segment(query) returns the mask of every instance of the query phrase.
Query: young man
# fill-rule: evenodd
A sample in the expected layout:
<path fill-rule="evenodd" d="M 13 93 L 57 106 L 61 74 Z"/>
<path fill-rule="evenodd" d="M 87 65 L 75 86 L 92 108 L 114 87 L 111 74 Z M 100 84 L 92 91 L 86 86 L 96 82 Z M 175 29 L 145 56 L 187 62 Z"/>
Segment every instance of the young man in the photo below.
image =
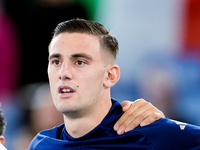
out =
<path fill-rule="evenodd" d="M 5 146 L 4 148 L 5 142 L 5 138 L 3 136 L 3 131 L 4 133 L 6 122 L 5 124 L 4 115 L 2 110 L 0 107 L 0 150 L 6 150 Z M 1 103 L 0 105 L 1 107 Z"/>
<path fill-rule="evenodd" d="M 110 88 L 118 82 L 120 75 L 120 69 L 115 63 L 118 51 L 118 43 L 117 39 L 110 35 L 106 28 L 102 24 L 81 19 L 73 19 L 59 24 L 56 28 L 51 42 L 49 46 L 49 61 L 48 72 L 52 96 L 55 106 L 64 115 L 64 124 L 49 130 L 42 131 L 34 138 L 30 145 L 29 150 L 62 149 L 141 149 L 160 149 L 164 150 L 175 149 L 181 149 L 200 148 L 200 128 L 194 126 L 172 121 L 168 119 L 162 119 L 150 125 L 142 127 L 138 127 L 133 130 L 127 129 L 125 130 L 130 132 L 119 135 L 113 130 L 113 126 L 123 113 L 122 107 L 115 99 L 111 98 L 110 92 Z"/>

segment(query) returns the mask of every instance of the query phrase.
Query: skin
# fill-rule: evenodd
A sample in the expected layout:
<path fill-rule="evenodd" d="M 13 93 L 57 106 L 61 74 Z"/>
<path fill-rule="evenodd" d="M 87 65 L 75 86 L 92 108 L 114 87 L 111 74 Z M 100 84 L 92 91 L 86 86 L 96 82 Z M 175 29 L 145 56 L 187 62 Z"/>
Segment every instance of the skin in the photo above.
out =
<path fill-rule="evenodd" d="M 149 102 L 148 102 L 143 99 L 138 99 L 133 102 L 127 101 L 122 102 L 122 106 L 124 113 L 114 126 L 114 130 L 120 135 L 133 129 L 138 126 L 138 125 L 143 126 L 150 124 L 161 118 L 165 118 L 165 115 L 159 110 L 155 107 Z"/>
<path fill-rule="evenodd" d="M 78 137 L 82 136 L 90 131 L 100 123 L 112 106 L 110 99 L 110 89 L 119 79 L 120 74 L 119 67 L 110 62 L 105 62 L 104 58 L 109 54 L 102 50 L 99 44 L 99 40 L 97 36 L 77 33 L 62 33 L 55 37 L 52 41 L 49 48 L 49 58 L 48 73 L 53 100 L 56 107 L 64 116 L 64 120 L 67 131 L 73 137 Z M 123 111 L 125 111 L 124 115 L 118 120 L 114 127 L 118 134 L 122 134 L 134 128 L 140 124 L 142 126 L 153 122 L 161 118 L 164 118 L 164 114 L 149 103 L 142 99 L 140 99 L 134 102 L 130 102 L 126 101 L 122 103 Z M 59 93 L 61 87 L 70 88 L 73 92 L 66 94 Z M 78 131 L 81 124 L 82 131 Z M 84 125 L 86 121 L 88 125 Z"/>
<path fill-rule="evenodd" d="M 0 141 L 2 145 L 5 145 L 5 138 L 2 136 L 0 136 Z"/>

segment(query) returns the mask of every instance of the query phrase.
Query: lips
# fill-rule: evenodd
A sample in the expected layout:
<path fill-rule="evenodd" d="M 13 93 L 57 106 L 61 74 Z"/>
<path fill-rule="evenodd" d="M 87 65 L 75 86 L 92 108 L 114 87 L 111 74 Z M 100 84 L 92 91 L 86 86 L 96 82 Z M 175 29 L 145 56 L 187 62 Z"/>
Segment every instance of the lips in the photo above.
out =
<path fill-rule="evenodd" d="M 60 97 L 65 98 L 72 96 L 75 92 L 76 91 L 72 88 L 68 86 L 59 86 L 58 88 L 58 92 Z"/>

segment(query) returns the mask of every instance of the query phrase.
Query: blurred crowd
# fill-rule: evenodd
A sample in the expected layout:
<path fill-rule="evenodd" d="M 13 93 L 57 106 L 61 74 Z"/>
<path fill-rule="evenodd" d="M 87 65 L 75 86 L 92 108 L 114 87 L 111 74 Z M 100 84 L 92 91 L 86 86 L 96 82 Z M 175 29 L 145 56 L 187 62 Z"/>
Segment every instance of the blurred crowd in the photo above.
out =
<path fill-rule="evenodd" d="M 91 19 L 85 6 L 77 0 L 20 0 L 16 1 L 10 0 L 0 0 L 0 102 L 4 111 L 7 124 L 5 133 L 6 143 L 5 148 L 13 150 L 22 150 L 27 148 L 30 142 L 36 133 L 44 129 L 50 128 L 63 122 L 62 116 L 55 108 L 52 101 L 48 82 L 47 70 L 48 60 L 48 46 L 51 39 L 54 28 L 59 22 L 73 18 L 77 18 Z M 200 107 L 200 65 L 199 56 L 194 54 L 177 53 L 175 56 L 168 53 L 161 52 L 157 53 L 146 53 L 137 63 L 134 71 L 130 68 L 134 73 L 129 83 L 120 82 L 112 88 L 112 96 L 122 101 L 126 98 L 130 100 L 134 100 L 138 98 L 143 98 L 150 102 L 164 112 L 167 117 L 195 124 L 200 126 L 200 119 L 196 117 Z"/>

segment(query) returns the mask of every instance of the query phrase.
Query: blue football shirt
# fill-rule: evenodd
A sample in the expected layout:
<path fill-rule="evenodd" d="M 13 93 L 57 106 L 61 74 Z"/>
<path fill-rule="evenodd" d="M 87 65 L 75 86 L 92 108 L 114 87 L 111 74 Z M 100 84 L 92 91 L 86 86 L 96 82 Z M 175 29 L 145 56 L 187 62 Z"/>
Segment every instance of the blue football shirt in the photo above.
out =
<path fill-rule="evenodd" d="M 73 150 L 78 149 L 97 150 L 95 149 L 119 150 L 123 149 L 148 150 L 200 150 L 200 127 L 167 119 L 168 118 L 161 119 L 149 125 L 142 127 L 138 127 L 126 133 L 119 135 L 113 130 L 113 126 L 123 113 L 122 108 L 120 103 L 113 99 L 112 100 L 113 106 L 109 112 L 103 120 L 98 126 L 88 133 L 82 137 L 78 138 L 74 138 L 69 135 L 66 130 L 64 124 L 58 126 L 48 130 L 45 130 L 37 134 L 35 138 L 32 141 L 28 149 L 29 150 L 61 150 L 68 149 Z"/>

